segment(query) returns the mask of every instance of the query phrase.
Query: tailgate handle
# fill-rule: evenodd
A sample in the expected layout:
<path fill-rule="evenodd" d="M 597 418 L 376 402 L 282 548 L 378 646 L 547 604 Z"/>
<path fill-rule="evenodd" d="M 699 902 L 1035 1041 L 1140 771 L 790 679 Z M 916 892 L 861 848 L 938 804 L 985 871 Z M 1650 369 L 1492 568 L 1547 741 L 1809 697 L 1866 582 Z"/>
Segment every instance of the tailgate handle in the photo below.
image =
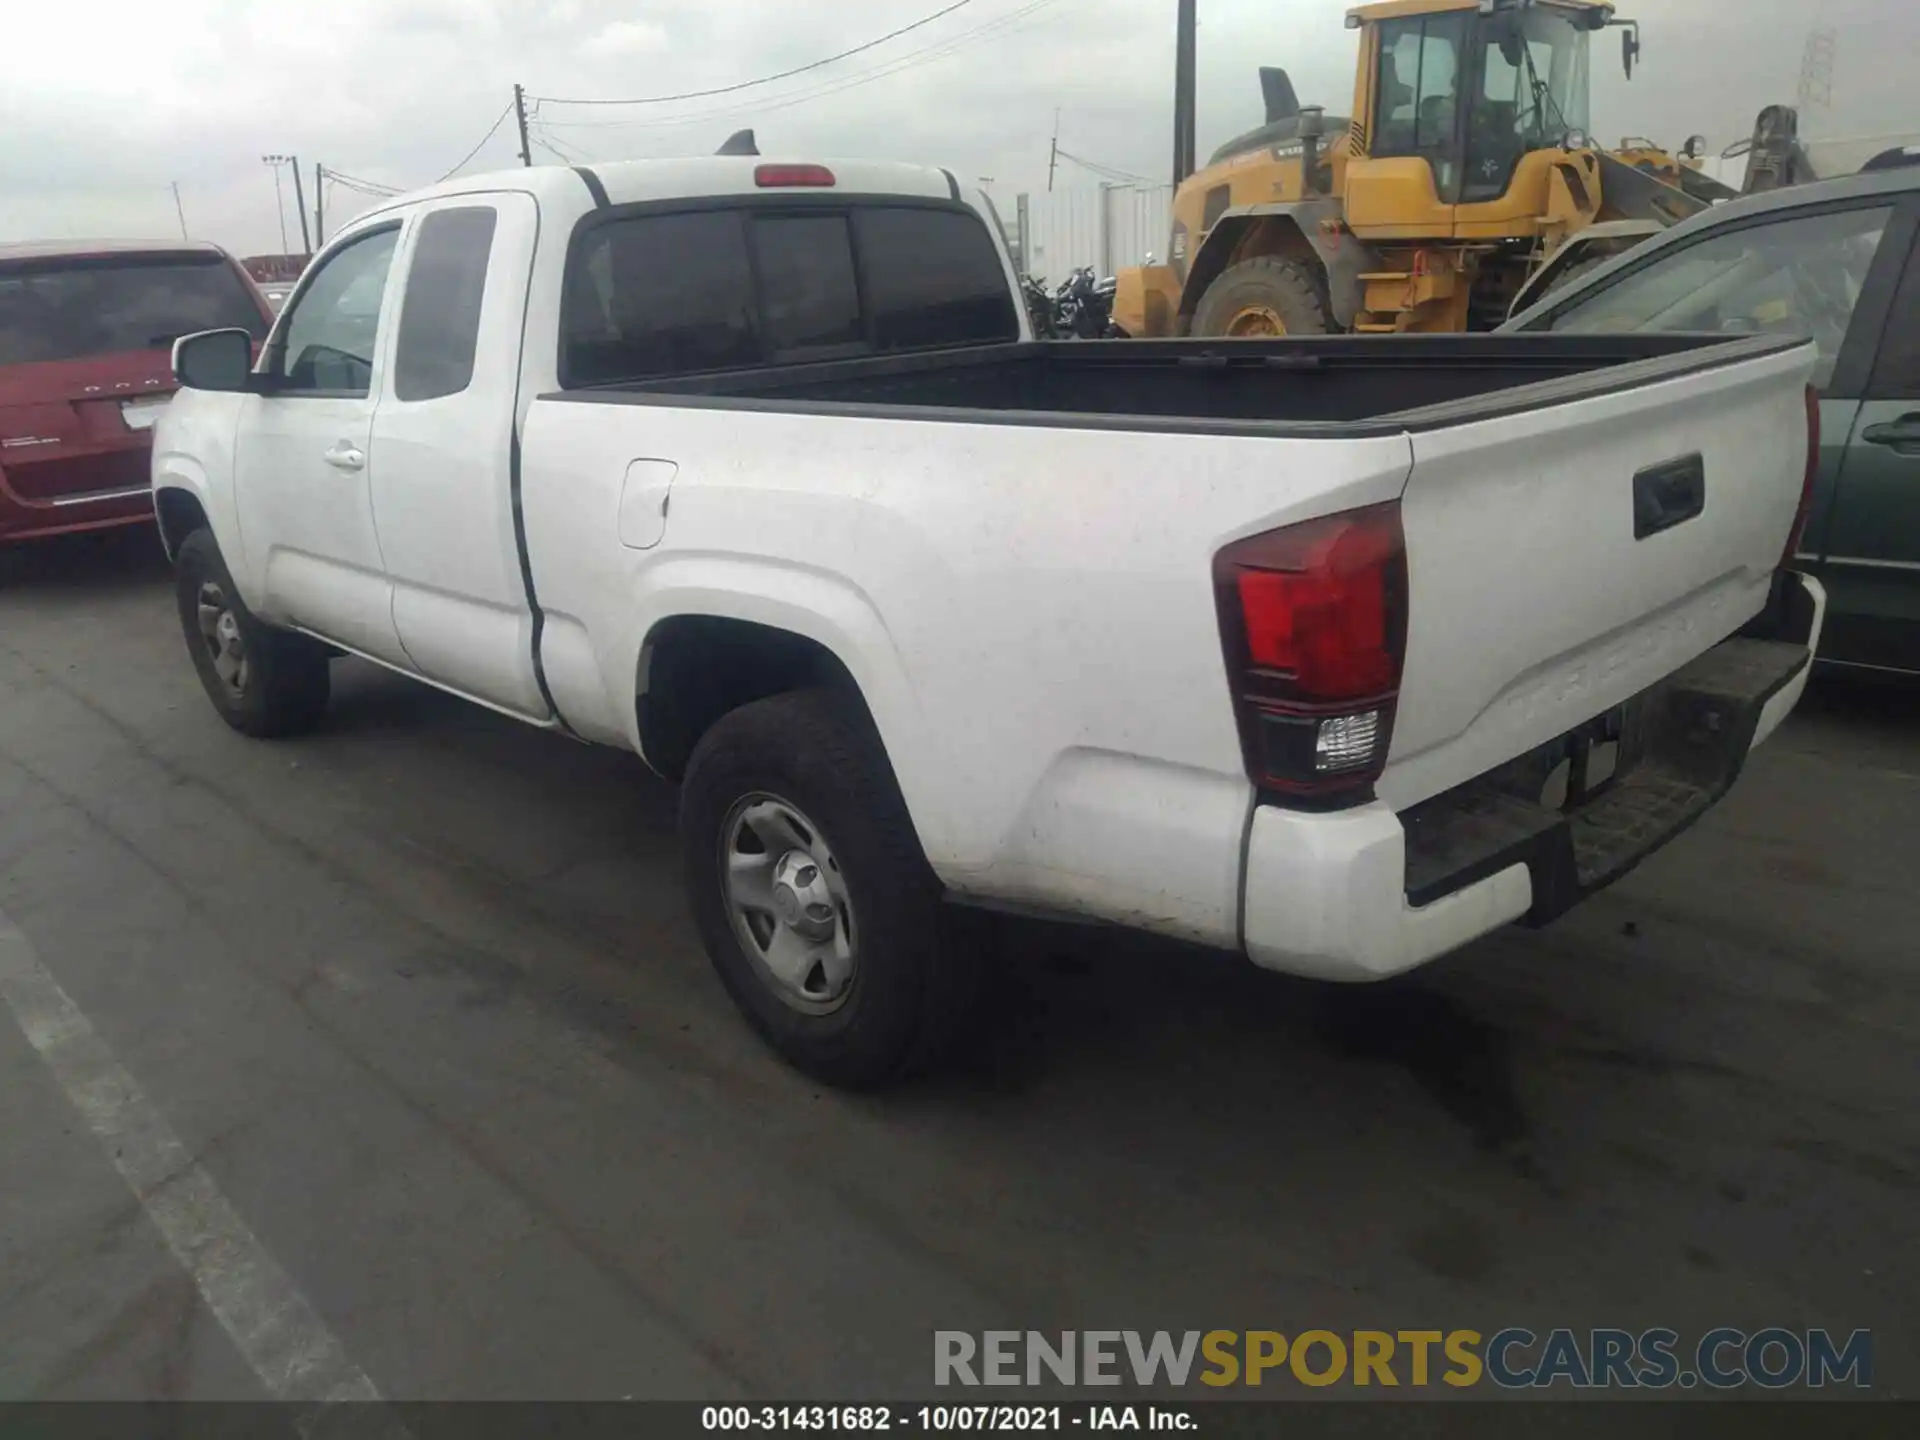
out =
<path fill-rule="evenodd" d="M 1699 453 L 1641 470 L 1634 478 L 1634 520 L 1636 541 L 1674 528 L 1700 516 L 1705 510 L 1706 494 L 1704 459 Z"/>

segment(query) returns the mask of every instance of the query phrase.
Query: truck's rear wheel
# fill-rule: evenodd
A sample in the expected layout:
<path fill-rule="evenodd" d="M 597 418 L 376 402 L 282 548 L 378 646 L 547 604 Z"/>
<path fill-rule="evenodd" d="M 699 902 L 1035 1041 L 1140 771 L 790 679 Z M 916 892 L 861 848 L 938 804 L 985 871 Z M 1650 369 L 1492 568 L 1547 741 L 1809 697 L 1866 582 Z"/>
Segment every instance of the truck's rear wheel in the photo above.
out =
<path fill-rule="evenodd" d="M 276 630 L 253 617 L 241 598 L 211 533 L 203 528 L 186 537 L 176 556 L 176 597 L 184 637 L 197 672 L 211 703 L 232 728 L 255 738 L 277 738 L 308 732 L 322 720 L 331 691 L 328 652 L 307 637 Z"/>
<path fill-rule="evenodd" d="M 957 944 L 937 880 L 927 866 L 878 737 L 858 704 L 830 690 L 807 690 L 755 702 L 725 716 L 701 740 L 688 765 L 681 796 L 680 825 L 691 905 L 710 959 L 737 1006 L 772 1047 L 797 1068 L 832 1085 L 874 1086 L 938 1059 L 971 1014 L 978 958 Z"/>
<path fill-rule="evenodd" d="M 1222 273 L 1205 292 L 1196 311 L 1191 334 L 1204 337 L 1253 338 L 1329 334 L 1334 329 L 1317 276 L 1308 268 L 1296 262 L 1265 255 L 1236 264 Z"/>

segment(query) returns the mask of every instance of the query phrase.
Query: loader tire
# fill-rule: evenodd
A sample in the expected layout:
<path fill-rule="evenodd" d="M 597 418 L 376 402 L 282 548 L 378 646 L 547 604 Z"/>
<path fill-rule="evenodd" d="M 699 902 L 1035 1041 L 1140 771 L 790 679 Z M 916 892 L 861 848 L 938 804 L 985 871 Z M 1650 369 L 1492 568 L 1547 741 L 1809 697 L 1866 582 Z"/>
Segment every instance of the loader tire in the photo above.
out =
<path fill-rule="evenodd" d="M 1191 333 L 1194 337 L 1256 338 L 1331 334 L 1335 331 L 1318 275 L 1305 264 L 1265 255 L 1238 263 L 1225 270 L 1205 292 L 1196 311 Z"/>

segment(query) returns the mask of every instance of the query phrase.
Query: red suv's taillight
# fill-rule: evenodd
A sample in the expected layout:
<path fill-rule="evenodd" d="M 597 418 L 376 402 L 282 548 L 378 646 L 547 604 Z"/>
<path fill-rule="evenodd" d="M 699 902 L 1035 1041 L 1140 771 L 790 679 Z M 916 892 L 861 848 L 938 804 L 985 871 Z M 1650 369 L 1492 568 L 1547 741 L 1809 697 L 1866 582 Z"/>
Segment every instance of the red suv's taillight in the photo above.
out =
<path fill-rule="evenodd" d="M 1820 398 L 1818 390 L 1809 384 L 1806 390 L 1806 407 L 1808 430 L 1806 465 L 1800 502 L 1781 562 L 1781 568 L 1790 568 L 1800 549 L 1810 517 L 1821 460 L 1821 439 Z"/>
<path fill-rule="evenodd" d="M 1226 658 L 1249 777 L 1264 789 L 1308 797 L 1337 794 L 1372 785 L 1385 766 L 1399 691 L 1407 630 L 1408 584 L 1404 539 L 1398 501 L 1310 521 L 1245 539 L 1221 551 L 1215 561 L 1215 581 Z"/>

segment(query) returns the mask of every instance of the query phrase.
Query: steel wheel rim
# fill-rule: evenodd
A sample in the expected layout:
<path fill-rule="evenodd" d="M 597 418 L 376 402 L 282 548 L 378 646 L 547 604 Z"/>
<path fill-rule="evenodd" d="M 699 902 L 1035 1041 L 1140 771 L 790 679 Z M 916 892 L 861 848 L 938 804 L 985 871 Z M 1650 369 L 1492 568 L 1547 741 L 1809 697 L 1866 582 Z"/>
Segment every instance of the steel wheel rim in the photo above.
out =
<path fill-rule="evenodd" d="M 1247 338 L 1284 337 L 1287 333 L 1284 323 L 1277 312 L 1270 307 L 1257 305 L 1243 308 L 1229 320 L 1226 332 L 1229 338 Z"/>
<path fill-rule="evenodd" d="M 771 794 L 756 793 L 739 800 L 730 810 L 720 830 L 719 861 L 723 899 L 735 936 L 767 987 L 787 1006 L 805 1015 L 833 1014 L 847 1003 L 858 978 L 857 934 L 853 904 L 839 862 L 817 826 L 794 804 Z"/>
<path fill-rule="evenodd" d="M 218 582 L 209 580 L 201 583 L 196 597 L 198 626 L 201 638 L 217 677 L 225 689 L 236 699 L 244 693 L 250 676 L 250 664 L 236 613 Z"/>

